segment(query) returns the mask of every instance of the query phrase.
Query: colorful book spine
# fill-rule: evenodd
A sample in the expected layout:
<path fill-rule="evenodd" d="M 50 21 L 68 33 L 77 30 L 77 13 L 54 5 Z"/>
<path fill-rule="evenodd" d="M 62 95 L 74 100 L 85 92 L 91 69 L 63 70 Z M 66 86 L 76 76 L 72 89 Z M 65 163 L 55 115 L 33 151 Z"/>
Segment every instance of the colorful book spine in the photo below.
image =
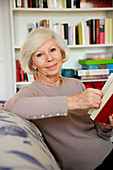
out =
<path fill-rule="evenodd" d="M 113 69 L 113 64 L 102 64 L 90 65 L 86 65 L 82 64 L 81 67 L 82 65 L 82 69 Z"/>
<path fill-rule="evenodd" d="M 95 80 L 104 79 L 108 79 L 109 75 L 90 75 L 88 76 L 81 76 L 81 78 L 79 79 L 84 80 Z"/>

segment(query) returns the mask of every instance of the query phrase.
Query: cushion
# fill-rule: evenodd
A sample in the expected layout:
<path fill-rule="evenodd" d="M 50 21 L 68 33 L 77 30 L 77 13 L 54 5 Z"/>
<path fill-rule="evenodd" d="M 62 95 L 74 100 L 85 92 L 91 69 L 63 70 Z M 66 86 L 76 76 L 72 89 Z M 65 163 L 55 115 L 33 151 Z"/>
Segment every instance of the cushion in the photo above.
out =
<path fill-rule="evenodd" d="M 18 116 L 12 113 L 1 110 L 0 111 L 0 169 L 11 169 L 38 170 L 57 170 L 60 168 L 59 167 L 53 156 L 45 143 L 42 135 L 38 128 L 31 122 L 21 118 Z"/>

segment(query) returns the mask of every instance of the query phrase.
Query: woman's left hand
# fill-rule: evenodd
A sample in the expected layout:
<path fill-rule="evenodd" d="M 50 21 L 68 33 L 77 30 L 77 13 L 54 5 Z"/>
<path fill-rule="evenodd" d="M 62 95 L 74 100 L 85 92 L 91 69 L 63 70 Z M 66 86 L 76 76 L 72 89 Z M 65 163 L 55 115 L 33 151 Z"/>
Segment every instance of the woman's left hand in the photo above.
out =
<path fill-rule="evenodd" d="M 107 132 L 113 129 L 113 113 L 110 117 L 109 115 L 109 124 L 102 123 L 101 122 L 100 127 L 103 132 Z"/>

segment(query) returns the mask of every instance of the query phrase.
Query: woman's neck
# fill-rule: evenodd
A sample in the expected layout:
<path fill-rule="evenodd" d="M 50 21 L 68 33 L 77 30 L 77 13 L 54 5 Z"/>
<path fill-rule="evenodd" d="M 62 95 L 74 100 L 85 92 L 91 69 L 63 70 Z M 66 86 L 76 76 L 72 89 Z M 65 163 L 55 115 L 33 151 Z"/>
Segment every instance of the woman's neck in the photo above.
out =
<path fill-rule="evenodd" d="M 50 77 L 43 77 L 39 75 L 39 77 L 37 79 L 38 82 L 45 84 L 52 87 L 56 86 L 60 86 L 62 83 L 62 82 L 59 75 Z"/>

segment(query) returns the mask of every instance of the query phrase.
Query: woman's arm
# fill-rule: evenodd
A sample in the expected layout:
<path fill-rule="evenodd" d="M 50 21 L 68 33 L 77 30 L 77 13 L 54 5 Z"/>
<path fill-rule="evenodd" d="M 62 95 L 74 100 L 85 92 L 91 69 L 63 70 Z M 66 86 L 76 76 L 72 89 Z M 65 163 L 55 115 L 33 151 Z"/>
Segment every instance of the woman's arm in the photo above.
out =
<path fill-rule="evenodd" d="M 42 96 L 36 96 L 32 89 L 29 88 L 29 87 L 25 87 L 21 89 L 13 98 L 9 100 L 5 103 L 4 110 L 14 113 L 26 119 L 35 119 L 48 117 L 59 116 L 66 116 L 67 114 L 67 96 L 50 97 Z"/>

